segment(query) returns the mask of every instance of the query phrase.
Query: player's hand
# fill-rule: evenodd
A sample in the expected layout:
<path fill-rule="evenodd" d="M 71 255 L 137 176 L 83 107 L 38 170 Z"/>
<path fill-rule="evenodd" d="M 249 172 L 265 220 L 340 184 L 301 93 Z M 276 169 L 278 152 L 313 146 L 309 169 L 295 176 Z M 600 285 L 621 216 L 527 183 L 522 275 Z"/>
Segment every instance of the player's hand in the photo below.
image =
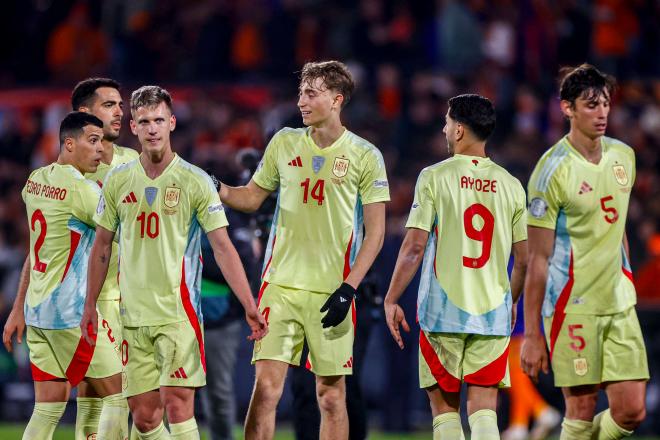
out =
<path fill-rule="evenodd" d="M 98 329 L 98 319 L 97 312 L 95 306 L 88 306 L 86 303 L 80 325 L 82 335 L 86 342 L 92 346 L 94 346 L 96 341 L 96 337 Z"/>
<path fill-rule="evenodd" d="M 321 320 L 323 328 L 334 327 L 343 322 L 346 317 L 356 294 L 356 289 L 347 283 L 343 283 L 326 301 L 321 308 L 320 311 L 322 313 L 327 311 L 327 313 Z"/>
<path fill-rule="evenodd" d="M 250 312 L 246 312 L 246 320 L 252 332 L 247 338 L 249 340 L 259 340 L 266 336 L 268 332 L 268 325 L 263 315 L 259 312 L 256 307 Z"/>
<path fill-rule="evenodd" d="M 23 334 L 25 330 L 25 322 L 24 311 L 21 309 L 12 309 L 12 310 L 5 324 L 3 332 L 3 342 L 8 352 L 12 352 L 13 349 L 12 344 L 12 337 L 15 332 L 16 334 L 16 339 L 19 344 L 22 343 Z"/>
<path fill-rule="evenodd" d="M 406 321 L 404 313 L 402 309 L 398 304 L 385 302 L 384 305 L 386 321 L 388 327 L 393 338 L 402 350 L 404 347 L 403 341 L 400 332 L 400 325 L 406 332 L 410 332 L 410 327 Z"/>
<path fill-rule="evenodd" d="M 539 333 L 538 335 L 530 336 L 525 335 L 521 350 L 521 365 L 525 374 L 527 374 L 534 383 L 538 383 L 538 377 L 540 370 L 547 374 L 549 371 L 549 365 L 545 342 L 543 336 Z"/>

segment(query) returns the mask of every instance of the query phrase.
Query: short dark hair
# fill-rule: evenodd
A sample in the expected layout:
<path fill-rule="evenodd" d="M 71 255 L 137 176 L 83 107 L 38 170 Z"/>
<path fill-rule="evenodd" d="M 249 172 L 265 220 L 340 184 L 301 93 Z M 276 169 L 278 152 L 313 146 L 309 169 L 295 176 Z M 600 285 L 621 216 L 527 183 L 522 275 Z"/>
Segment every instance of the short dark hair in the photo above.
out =
<path fill-rule="evenodd" d="M 143 86 L 132 92 L 130 104 L 132 113 L 141 107 L 153 107 L 157 106 L 164 101 L 172 114 L 172 99 L 170 93 L 164 88 L 154 85 L 149 85 L 147 86 Z"/>
<path fill-rule="evenodd" d="M 463 94 L 449 99 L 449 116 L 454 120 L 469 127 L 469 128 L 479 140 L 483 141 L 487 140 L 495 129 L 496 118 L 494 106 L 490 100 L 482 96 L 475 94 Z"/>
<path fill-rule="evenodd" d="M 118 92 L 120 89 L 120 83 L 110 78 L 88 78 L 78 83 L 74 88 L 71 97 L 72 110 L 77 111 L 83 106 L 88 107 L 91 105 L 96 94 L 96 90 L 102 87 L 107 87 L 116 89 Z"/>
<path fill-rule="evenodd" d="M 344 98 L 342 107 L 349 102 L 355 88 L 355 83 L 351 74 L 347 66 L 342 62 L 334 61 L 309 62 L 304 65 L 300 75 L 301 84 L 305 83 L 309 84 L 317 78 L 321 78 L 324 84 L 328 89 L 333 90 L 341 94 Z"/>
<path fill-rule="evenodd" d="M 616 84 L 615 78 L 600 71 L 592 65 L 586 63 L 576 67 L 565 67 L 560 70 L 560 99 L 570 102 L 571 106 L 574 106 L 576 99 L 581 97 L 588 100 L 596 99 L 602 95 L 604 90 L 607 90 L 607 94 L 611 96 Z"/>
<path fill-rule="evenodd" d="M 78 138 L 83 132 L 84 127 L 88 125 L 93 125 L 99 128 L 103 129 L 103 122 L 98 118 L 90 113 L 75 111 L 66 115 L 60 125 L 59 135 L 60 145 L 63 145 L 65 138 L 69 137 Z"/>

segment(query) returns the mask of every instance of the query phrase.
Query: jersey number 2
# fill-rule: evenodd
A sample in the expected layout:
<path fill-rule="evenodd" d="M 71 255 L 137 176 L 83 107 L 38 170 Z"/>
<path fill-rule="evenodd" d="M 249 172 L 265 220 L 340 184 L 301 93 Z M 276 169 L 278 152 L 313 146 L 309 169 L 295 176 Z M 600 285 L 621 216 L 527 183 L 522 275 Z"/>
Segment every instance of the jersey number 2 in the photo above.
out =
<path fill-rule="evenodd" d="M 32 270 L 42 273 L 46 273 L 47 264 L 41 261 L 38 254 L 44 242 L 47 231 L 47 227 L 46 220 L 41 210 L 38 209 L 33 212 L 31 219 L 31 227 L 32 231 L 35 231 L 35 224 L 38 222 L 40 225 L 40 232 L 34 246 L 34 255 L 35 263 Z"/>
<path fill-rule="evenodd" d="M 482 254 L 475 258 L 463 256 L 463 266 L 466 267 L 476 269 L 483 267 L 489 259 L 491 251 L 492 242 L 494 227 L 494 216 L 485 206 L 479 203 L 475 203 L 467 208 L 464 212 L 463 219 L 465 232 L 468 237 L 473 240 L 482 242 Z M 481 217 L 484 223 L 481 229 L 476 229 L 473 224 L 473 220 L 475 216 Z"/>

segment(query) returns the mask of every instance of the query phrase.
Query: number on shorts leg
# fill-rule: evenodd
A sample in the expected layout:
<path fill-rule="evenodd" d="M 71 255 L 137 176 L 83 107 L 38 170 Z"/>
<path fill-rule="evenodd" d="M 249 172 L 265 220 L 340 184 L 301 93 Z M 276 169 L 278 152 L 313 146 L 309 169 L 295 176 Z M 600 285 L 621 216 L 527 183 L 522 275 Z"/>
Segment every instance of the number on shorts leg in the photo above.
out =
<path fill-rule="evenodd" d="M 102 323 L 102 327 L 105 329 L 107 329 L 107 336 L 111 343 L 115 343 L 115 339 L 112 334 L 112 329 L 111 329 L 107 320 L 103 319 Z"/>
<path fill-rule="evenodd" d="M 569 347 L 575 351 L 575 352 L 579 352 L 583 350 L 586 346 L 586 342 L 583 336 L 578 335 L 574 332 L 583 328 L 583 324 L 574 324 L 568 326 L 569 337 L 572 341 Z"/>
<path fill-rule="evenodd" d="M 128 362 L 128 342 L 125 340 L 123 340 L 121 346 L 121 350 L 122 366 L 126 366 Z"/>

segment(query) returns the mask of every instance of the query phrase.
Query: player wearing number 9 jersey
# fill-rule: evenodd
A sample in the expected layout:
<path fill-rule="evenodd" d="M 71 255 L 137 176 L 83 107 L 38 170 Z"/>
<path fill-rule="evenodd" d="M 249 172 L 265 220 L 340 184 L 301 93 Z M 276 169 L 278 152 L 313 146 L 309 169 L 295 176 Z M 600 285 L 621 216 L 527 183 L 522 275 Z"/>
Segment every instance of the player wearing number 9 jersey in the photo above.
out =
<path fill-rule="evenodd" d="M 567 69 L 560 87 L 561 109 L 570 122 L 570 132 L 543 155 L 535 168 L 529 183 L 529 204 L 530 268 L 526 282 L 525 319 L 525 339 L 522 352 L 523 369 L 535 379 L 540 369 L 547 369 L 547 356 L 540 330 L 540 317 L 544 316 L 544 328 L 556 385 L 563 388 L 567 409 L 560 438 L 618 438 L 629 435 L 644 417 L 645 380 L 649 378 L 645 347 L 634 307 L 636 298 L 628 256 L 625 227 L 629 198 L 635 179 L 635 160 L 633 150 L 620 141 L 604 136 L 614 81 L 589 64 Z M 611 408 L 594 417 L 597 393 L 604 382 Z"/>
<path fill-rule="evenodd" d="M 414 200 L 406 226 L 408 232 L 402 245 L 385 302 L 387 324 L 396 342 L 403 348 L 399 325 L 410 331 L 402 311 L 397 302 L 423 260 L 417 311 L 420 328 L 419 352 L 420 386 L 426 389 L 432 403 L 434 438 L 458 438 L 463 435 L 458 410 L 461 381 L 468 384 L 468 415 L 473 438 L 498 438 L 496 414 L 497 387 L 508 386 L 508 350 L 514 304 L 521 293 L 526 261 L 525 192 L 519 181 L 485 155 L 485 143 L 495 126 L 495 111 L 489 99 L 476 95 L 461 95 L 450 99 L 444 128 L 451 158 L 426 168 L 421 173 L 416 185 Z M 513 249 L 515 262 L 511 283 L 506 270 Z"/>

